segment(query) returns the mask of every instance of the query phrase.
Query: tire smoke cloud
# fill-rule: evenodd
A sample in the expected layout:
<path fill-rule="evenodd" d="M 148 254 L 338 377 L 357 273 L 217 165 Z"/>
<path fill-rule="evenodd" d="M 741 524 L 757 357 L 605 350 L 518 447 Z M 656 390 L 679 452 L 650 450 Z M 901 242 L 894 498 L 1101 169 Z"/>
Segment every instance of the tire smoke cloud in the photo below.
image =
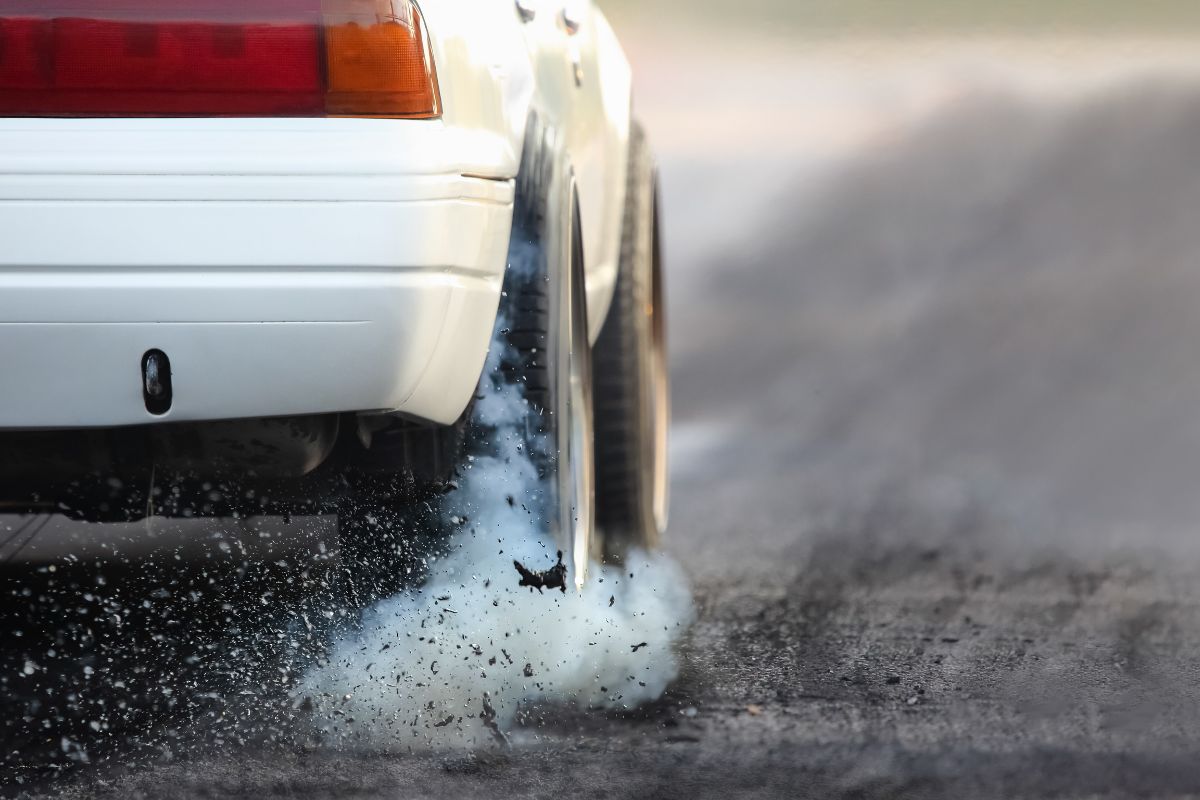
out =
<path fill-rule="evenodd" d="M 320 738 L 335 746 L 399 749 L 471 746 L 506 740 L 524 703 L 566 703 L 588 708 L 628 709 L 660 697 L 679 672 L 675 646 L 693 619 L 692 597 L 682 570 L 663 553 L 630 552 L 621 566 L 591 564 L 589 580 L 582 590 L 537 592 L 520 586 L 514 559 L 537 571 L 554 566 L 558 547 L 540 521 L 545 487 L 529 451 L 527 420 L 533 412 L 520 387 L 502 379 L 499 346 L 494 346 L 471 417 L 474 429 L 484 431 L 482 445 L 463 463 L 458 489 L 444 499 L 439 509 L 440 525 L 453 532 L 444 554 L 426 559 L 427 579 L 366 609 L 357 628 L 338 637 L 327 657 L 304 676 L 294 693 L 296 703 L 311 707 Z"/>

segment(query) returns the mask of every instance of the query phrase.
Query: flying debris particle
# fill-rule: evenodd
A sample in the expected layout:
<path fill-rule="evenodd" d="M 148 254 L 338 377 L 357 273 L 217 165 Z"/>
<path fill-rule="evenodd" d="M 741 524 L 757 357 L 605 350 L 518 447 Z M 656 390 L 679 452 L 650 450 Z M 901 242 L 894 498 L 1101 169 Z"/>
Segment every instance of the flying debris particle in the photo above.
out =
<path fill-rule="evenodd" d="M 531 571 L 518 561 L 514 560 L 514 566 L 521 576 L 519 587 L 530 587 L 531 591 L 535 588 L 541 593 L 544 588 L 554 589 L 559 588 L 565 595 L 566 587 L 567 568 L 562 560 L 562 551 L 558 551 L 556 564 L 548 570 L 537 572 Z"/>
<path fill-rule="evenodd" d="M 639 651 L 640 649 L 648 646 L 648 642 L 642 642 L 631 646 L 631 650 L 635 653 Z"/>
<path fill-rule="evenodd" d="M 452 723 L 455 718 L 453 714 L 451 714 L 441 721 L 433 724 L 435 728 L 440 728 L 445 727 Z"/>
<path fill-rule="evenodd" d="M 480 714 L 480 719 L 483 724 L 492 734 L 494 739 L 499 743 L 507 747 L 511 744 L 508 738 L 500 727 L 497 721 L 497 714 L 495 709 L 490 702 L 490 693 L 485 691 L 482 702 L 482 711 Z"/>
<path fill-rule="evenodd" d="M 534 671 L 531 663 L 526 663 L 523 670 L 523 675 L 528 678 L 534 676 Z"/>
<path fill-rule="evenodd" d="M 608 606 L 611 608 L 615 603 L 615 596 L 610 595 Z"/>

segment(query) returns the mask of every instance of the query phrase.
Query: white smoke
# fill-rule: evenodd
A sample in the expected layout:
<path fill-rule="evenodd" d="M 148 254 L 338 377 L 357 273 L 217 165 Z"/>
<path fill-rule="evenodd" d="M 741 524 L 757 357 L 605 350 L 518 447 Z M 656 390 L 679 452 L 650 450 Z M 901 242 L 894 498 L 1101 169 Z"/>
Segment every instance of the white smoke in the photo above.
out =
<path fill-rule="evenodd" d="M 448 500 L 442 524 L 456 528 L 448 554 L 431 563 L 426 581 L 367 609 L 359 629 L 336 643 L 327 661 L 305 675 L 296 692 L 297 701 L 311 703 L 318 728 L 333 744 L 395 749 L 472 745 L 502 739 L 523 703 L 557 702 L 595 708 L 629 708 L 659 697 L 679 672 L 674 646 L 692 619 L 692 600 L 682 571 L 666 555 L 631 552 L 622 568 L 593 565 L 583 592 L 519 588 L 514 559 L 537 571 L 555 564 L 557 547 L 540 531 L 536 513 L 543 491 L 523 433 L 528 407 L 518 387 L 486 379 L 473 413 L 475 420 L 494 432 L 489 455 L 468 458 L 457 490 Z M 487 375 L 499 374 L 498 348 L 494 347 Z"/>

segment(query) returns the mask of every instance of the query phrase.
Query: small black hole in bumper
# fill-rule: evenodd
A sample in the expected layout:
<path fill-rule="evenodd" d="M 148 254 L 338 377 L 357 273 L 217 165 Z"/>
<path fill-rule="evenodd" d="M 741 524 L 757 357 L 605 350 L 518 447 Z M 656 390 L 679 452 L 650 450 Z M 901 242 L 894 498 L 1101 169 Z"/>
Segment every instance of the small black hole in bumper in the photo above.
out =
<path fill-rule="evenodd" d="M 168 412 L 172 406 L 173 395 L 170 360 L 162 350 L 153 349 L 145 353 L 142 359 L 142 378 L 143 394 L 146 410 L 154 415 L 160 416 Z"/>

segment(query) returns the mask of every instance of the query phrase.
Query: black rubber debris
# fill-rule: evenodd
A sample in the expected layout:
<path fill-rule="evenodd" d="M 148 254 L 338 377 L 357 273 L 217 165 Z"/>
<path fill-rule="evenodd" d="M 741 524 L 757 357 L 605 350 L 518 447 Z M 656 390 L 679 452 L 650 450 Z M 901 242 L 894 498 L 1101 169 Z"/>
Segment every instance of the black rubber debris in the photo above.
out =
<path fill-rule="evenodd" d="M 565 595 L 566 587 L 567 568 L 562 560 L 562 551 L 557 552 L 557 562 L 554 566 L 547 570 L 539 572 L 531 571 L 518 561 L 514 560 L 514 566 L 521 576 L 519 587 L 525 587 L 536 588 L 541 594 L 544 589 L 550 589 L 559 588 Z"/>

